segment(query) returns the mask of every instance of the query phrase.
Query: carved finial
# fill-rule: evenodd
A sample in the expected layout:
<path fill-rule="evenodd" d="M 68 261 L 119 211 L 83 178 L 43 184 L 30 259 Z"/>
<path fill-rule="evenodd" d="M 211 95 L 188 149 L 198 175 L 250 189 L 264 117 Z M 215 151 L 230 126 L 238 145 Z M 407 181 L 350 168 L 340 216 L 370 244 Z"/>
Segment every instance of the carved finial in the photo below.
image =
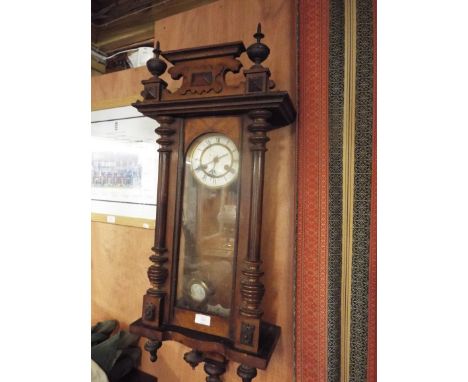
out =
<path fill-rule="evenodd" d="M 252 36 L 258 41 L 247 48 L 247 53 L 250 60 L 254 62 L 256 66 L 260 66 L 261 63 L 269 56 L 270 50 L 268 46 L 260 41 L 266 36 L 261 32 L 261 23 L 258 23 L 257 32 Z"/>
<path fill-rule="evenodd" d="M 159 56 L 161 52 L 160 48 L 160 44 L 159 39 L 156 43 L 156 45 L 154 49 L 153 48 L 153 52 L 155 56 L 155 58 L 159 59 Z"/>
<path fill-rule="evenodd" d="M 257 32 L 252 36 L 257 39 L 257 43 L 260 43 L 260 40 L 265 37 L 263 33 L 261 31 L 261 23 L 258 23 L 257 30 Z"/>
<path fill-rule="evenodd" d="M 164 73 L 167 67 L 167 64 L 162 60 L 159 57 L 161 53 L 159 40 L 158 42 L 157 40 L 155 48 L 153 49 L 154 57 L 147 61 L 147 67 L 149 71 L 154 75 L 152 76 L 158 77 Z"/>

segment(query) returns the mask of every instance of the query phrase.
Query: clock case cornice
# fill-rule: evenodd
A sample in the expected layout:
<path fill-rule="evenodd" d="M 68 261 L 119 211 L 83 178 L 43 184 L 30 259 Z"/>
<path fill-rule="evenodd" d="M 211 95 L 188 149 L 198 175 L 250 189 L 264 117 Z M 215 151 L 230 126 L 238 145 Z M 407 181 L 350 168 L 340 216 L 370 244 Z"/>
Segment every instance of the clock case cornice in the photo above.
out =
<path fill-rule="evenodd" d="M 249 111 L 261 109 L 270 111 L 273 114 L 269 120 L 270 123 L 269 130 L 286 126 L 294 122 L 296 116 L 296 112 L 288 93 L 281 91 L 275 91 L 261 94 L 247 94 L 224 96 L 191 98 L 166 101 L 150 101 L 138 102 L 131 104 L 140 112 L 146 116 L 156 119 L 158 116 L 167 115 L 174 117 L 194 117 L 205 116 L 236 115 L 248 113 Z"/>
<path fill-rule="evenodd" d="M 224 43 L 197 47 L 174 50 L 163 52 L 161 54 L 166 60 L 175 65 L 181 62 L 191 61 L 195 60 L 228 56 L 231 57 L 239 57 L 246 50 L 242 41 L 238 41 L 234 42 Z"/>

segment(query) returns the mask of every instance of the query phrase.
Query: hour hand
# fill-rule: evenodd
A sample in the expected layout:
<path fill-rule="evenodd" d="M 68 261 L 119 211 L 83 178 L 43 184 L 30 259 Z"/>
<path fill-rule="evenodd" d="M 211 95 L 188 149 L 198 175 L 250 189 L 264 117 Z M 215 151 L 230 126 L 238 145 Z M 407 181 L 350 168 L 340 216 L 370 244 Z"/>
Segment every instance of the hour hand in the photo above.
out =
<path fill-rule="evenodd" d="M 203 165 L 205 164 L 200 164 L 198 167 L 194 168 L 194 171 L 197 171 L 201 169 L 204 170 L 206 170 L 208 166 L 207 164 Z"/>

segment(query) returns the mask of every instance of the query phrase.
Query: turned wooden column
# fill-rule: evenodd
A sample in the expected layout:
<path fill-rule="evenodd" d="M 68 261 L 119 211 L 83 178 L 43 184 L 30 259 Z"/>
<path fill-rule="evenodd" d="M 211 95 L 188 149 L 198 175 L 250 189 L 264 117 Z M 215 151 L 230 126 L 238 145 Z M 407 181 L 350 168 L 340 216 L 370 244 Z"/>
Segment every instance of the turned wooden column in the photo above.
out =
<path fill-rule="evenodd" d="M 262 262 L 260 252 L 263 202 L 264 170 L 266 143 L 270 140 L 267 136 L 267 130 L 269 125 L 267 119 L 271 116 L 271 112 L 264 110 L 256 110 L 249 113 L 249 117 L 254 121 L 248 126 L 249 134 L 249 141 L 251 145 L 250 149 L 252 154 L 251 191 L 250 217 L 247 256 L 244 262 L 244 266 L 242 273 L 244 277 L 241 283 L 242 304 L 240 310 L 242 316 L 254 318 L 261 318 L 263 311 L 260 305 L 264 294 L 264 285 L 259 281 L 263 273 L 260 268 Z"/>
<path fill-rule="evenodd" d="M 156 229 L 155 230 L 154 245 L 152 248 L 153 254 L 149 258 L 153 264 L 148 268 L 148 276 L 151 286 L 148 290 L 144 298 L 143 311 L 143 320 L 145 324 L 156 327 L 161 326 L 164 312 L 163 313 L 164 302 L 167 292 L 165 286 L 168 276 L 168 271 L 166 264 L 169 259 L 166 241 L 167 212 L 168 204 L 169 174 L 170 160 L 172 148 L 174 141 L 172 137 L 176 132 L 173 126 L 174 118 L 169 116 L 159 116 L 155 119 L 161 124 L 155 131 L 160 137 L 156 142 L 161 146 L 158 150 L 159 154 L 159 164 L 157 198 Z"/>
<path fill-rule="evenodd" d="M 170 126 L 174 122 L 174 118 L 167 116 L 161 116 L 156 118 L 160 125 L 155 131 L 160 137 L 156 142 L 161 146 L 158 150 L 159 154 L 159 163 L 157 201 L 156 226 L 154 244 L 152 250 L 155 254 L 149 257 L 154 264 L 148 270 L 148 276 L 152 286 L 147 292 L 148 294 L 161 297 L 167 294 L 163 289 L 168 273 L 164 265 L 167 261 L 166 231 L 168 199 L 169 176 L 170 156 L 172 149 L 173 140 L 171 136 L 175 133 L 175 129 Z"/>
<path fill-rule="evenodd" d="M 166 237 L 170 162 L 174 140 L 172 136 L 176 133 L 173 123 L 175 119 L 171 116 L 154 114 L 150 116 L 160 124 L 155 131 L 160 137 L 156 140 L 159 145 L 159 168 L 158 179 L 155 235 L 152 249 L 154 253 L 149 258 L 152 263 L 147 272 L 151 286 L 147 291 L 143 303 L 142 321 L 146 326 L 159 327 L 163 324 L 164 311 L 163 307 L 167 293 L 165 284 L 168 277 L 168 270 L 165 264 L 169 261 Z M 161 52 L 159 40 L 153 51 L 154 57 L 147 62 L 147 68 L 153 75 L 150 79 L 142 81 L 144 89 L 141 93 L 145 101 L 161 101 L 161 97 L 166 91 L 167 83 L 159 77 L 165 72 L 167 65 L 160 57 Z M 138 108 L 145 102 L 137 101 L 134 106 Z"/>
<path fill-rule="evenodd" d="M 258 353 L 260 326 L 263 313 L 261 302 L 265 292 L 264 284 L 259 280 L 264 274 L 261 268 L 261 236 L 263 201 L 264 171 L 266 144 L 269 140 L 267 133 L 269 126 L 268 119 L 272 116 L 270 111 L 261 109 L 252 111 L 248 114 L 252 121 L 248 126 L 250 149 L 252 157 L 251 184 L 249 229 L 247 254 L 241 271 L 242 275 L 240 284 L 241 304 L 239 312 L 240 315 L 236 347 Z"/>

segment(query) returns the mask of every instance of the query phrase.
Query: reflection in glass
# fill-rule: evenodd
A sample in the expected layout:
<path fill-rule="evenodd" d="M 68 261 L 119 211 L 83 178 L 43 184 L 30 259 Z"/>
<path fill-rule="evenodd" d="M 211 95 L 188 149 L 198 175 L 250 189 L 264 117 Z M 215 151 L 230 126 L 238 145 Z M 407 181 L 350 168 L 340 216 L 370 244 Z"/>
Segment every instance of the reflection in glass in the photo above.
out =
<path fill-rule="evenodd" d="M 186 156 L 182 214 L 182 225 L 179 250 L 179 268 L 176 305 L 179 307 L 228 318 L 230 312 L 232 289 L 233 271 L 238 194 L 237 188 L 239 163 L 239 152 L 233 141 L 223 134 L 206 134 L 196 139 L 190 147 Z"/>

